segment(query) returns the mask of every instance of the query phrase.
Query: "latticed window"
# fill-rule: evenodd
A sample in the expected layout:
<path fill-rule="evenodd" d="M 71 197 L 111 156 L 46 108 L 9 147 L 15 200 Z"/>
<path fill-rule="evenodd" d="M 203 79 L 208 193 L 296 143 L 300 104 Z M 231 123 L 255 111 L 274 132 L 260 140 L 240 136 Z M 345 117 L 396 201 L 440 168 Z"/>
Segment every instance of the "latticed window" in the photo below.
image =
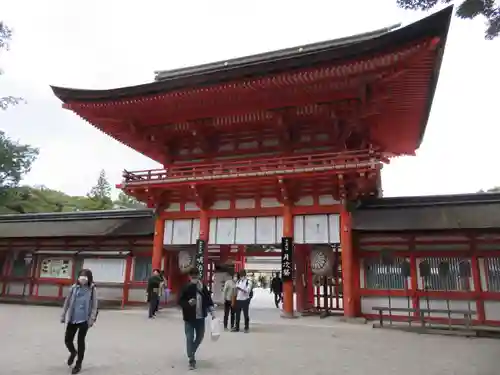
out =
<path fill-rule="evenodd" d="M 470 260 L 456 257 L 432 257 L 419 259 L 419 275 L 422 281 L 422 286 L 424 290 L 441 291 L 467 291 L 471 290 L 470 278 L 471 269 Z M 423 272 L 422 263 L 427 263 L 427 271 Z"/>
<path fill-rule="evenodd" d="M 493 258 L 486 258 L 484 259 L 486 279 L 487 281 L 488 291 L 495 292 L 500 292 L 500 257 L 495 257 Z"/>
<path fill-rule="evenodd" d="M 404 258 L 394 258 L 389 264 L 388 262 L 384 263 L 381 258 L 364 258 L 364 267 L 366 278 L 366 283 L 365 288 L 369 289 L 390 290 L 404 290 L 406 278 L 404 275 L 404 264 L 407 260 Z"/>
<path fill-rule="evenodd" d="M 146 282 L 152 273 L 152 258 L 150 257 L 135 257 L 135 260 L 133 276 L 133 281 Z"/>
<path fill-rule="evenodd" d="M 26 262 L 24 258 L 25 257 L 19 256 L 14 260 L 12 267 L 12 276 L 17 277 L 25 277 L 29 276 L 29 272 L 31 267 L 31 265 L 26 263 Z"/>

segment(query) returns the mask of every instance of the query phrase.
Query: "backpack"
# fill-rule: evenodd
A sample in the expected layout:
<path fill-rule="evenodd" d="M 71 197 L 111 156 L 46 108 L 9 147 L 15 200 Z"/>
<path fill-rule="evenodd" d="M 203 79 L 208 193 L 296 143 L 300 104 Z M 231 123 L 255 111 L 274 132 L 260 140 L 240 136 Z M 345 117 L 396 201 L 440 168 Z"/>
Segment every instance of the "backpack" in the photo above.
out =
<path fill-rule="evenodd" d="M 254 294 L 253 293 L 253 285 L 254 285 L 252 282 L 252 288 L 250 290 L 249 295 L 249 299 L 252 299 Z M 247 278 L 246 283 L 247 288 L 249 285 L 249 281 Z"/>

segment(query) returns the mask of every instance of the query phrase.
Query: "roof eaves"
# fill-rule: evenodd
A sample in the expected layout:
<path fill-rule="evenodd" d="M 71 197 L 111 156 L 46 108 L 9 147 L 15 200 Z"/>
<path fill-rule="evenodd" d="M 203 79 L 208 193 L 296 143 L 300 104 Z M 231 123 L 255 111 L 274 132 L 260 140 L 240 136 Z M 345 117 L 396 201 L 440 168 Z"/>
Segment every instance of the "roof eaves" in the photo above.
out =
<path fill-rule="evenodd" d="M 230 59 L 206 64 L 176 69 L 155 71 L 155 81 L 160 81 L 173 79 L 196 74 L 209 74 L 220 70 L 235 69 L 240 68 L 244 66 L 269 62 L 274 62 L 279 60 L 297 57 L 312 52 L 316 53 L 320 51 L 351 44 L 357 43 L 376 38 L 400 27 L 401 23 L 368 32 L 351 36 L 299 46 L 237 58 Z"/>
<path fill-rule="evenodd" d="M 147 209 L 141 210 L 116 210 L 94 211 L 81 211 L 73 212 L 51 213 L 40 213 L 18 214 L 14 214 L 0 215 L 0 222 L 23 222 L 46 221 L 60 221 L 83 220 L 115 219 L 141 218 L 144 217 L 152 217 L 154 211 Z"/>

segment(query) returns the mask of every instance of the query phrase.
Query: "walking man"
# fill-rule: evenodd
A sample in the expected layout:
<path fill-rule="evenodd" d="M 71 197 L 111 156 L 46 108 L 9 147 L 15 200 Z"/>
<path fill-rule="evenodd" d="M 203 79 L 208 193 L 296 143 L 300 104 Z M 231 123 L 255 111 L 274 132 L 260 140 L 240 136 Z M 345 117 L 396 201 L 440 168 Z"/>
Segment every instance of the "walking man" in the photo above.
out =
<path fill-rule="evenodd" d="M 185 328 L 187 356 L 189 361 L 189 368 L 193 371 L 196 367 L 196 352 L 204 337 L 205 331 L 205 319 L 210 311 L 213 320 L 215 318 L 213 302 L 209 291 L 199 278 L 198 272 L 195 267 L 189 274 L 190 280 L 182 289 L 179 295 L 178 303 L 182 309 L 182 312 Z"/>
<path fill-rule="evenodd" d="M 154 268 L 152 276 L 148 279 L 147 290 L 147 300 L 149 304 L 148 317 L 151 319 L 155 317 L 158 310 L 159 305 L 160 291 L 160 287 L 162 280 L 160 274 L 160 270 Z"/>
<path fill-rule="evenodd" d="M 231 330 L 234 326 L 235 322 L 236 292 L 236 284 L 239 278 L 238 273 L 235 273 L 232 278 L 226 281 L 224 287 L 223 291 L 224 299 L 224 317 L 223 322 L 224 326 L 224 330 L 228 330 L 228 321 L 230 315 L 230 326 Z"/>
<path fill-rule="evenodd" d="M 243 312 L 244 318 L 244 332 L 247 333 L 249 332 L 249 306 L 252 295 L 252 283 L 246 276 L 246 270 L 242 270 L 238 273 L 240 274 L 240 278 L 236 284 L 236 289 L 237 293 L 236 298 L 236 313 L 235 324 L 232 330 L 234 332 L 239 332 L 240 326 L 241 315 Z"/>
<path fill-rule="evenodd" d="M 277 308 L 279 308 L 279 305 L 282 301 L 282 291 L 283 285 L 281 277 L 280 279 L 280 274 L 281 273 L 277 272 L 275 277 L 272 279 L 271 284 L 271 292 L 274 293 L 274 299 L 276 307 Z"/>

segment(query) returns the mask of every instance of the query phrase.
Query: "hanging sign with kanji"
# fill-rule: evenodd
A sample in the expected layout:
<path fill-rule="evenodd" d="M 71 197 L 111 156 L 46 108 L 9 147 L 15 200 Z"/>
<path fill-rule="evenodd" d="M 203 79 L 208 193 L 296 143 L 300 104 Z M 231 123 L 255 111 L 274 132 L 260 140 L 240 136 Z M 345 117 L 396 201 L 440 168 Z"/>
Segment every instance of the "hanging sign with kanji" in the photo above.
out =
<path fill-rule="evenodd" d="M 282 281 L 291 281 L 293 278 L 293 239 L 290 237 L 282 237 L 281 255 L 282 275 Z"/>
<path fill-rule="evenodd" d="M 196 243 L 196 249 L 195 262 L 195 266 L 197 269 L 200 280 L 204 280 L 204 254 L 205 246 L 206 242 L 202 239 L 198 239 Z"/>

